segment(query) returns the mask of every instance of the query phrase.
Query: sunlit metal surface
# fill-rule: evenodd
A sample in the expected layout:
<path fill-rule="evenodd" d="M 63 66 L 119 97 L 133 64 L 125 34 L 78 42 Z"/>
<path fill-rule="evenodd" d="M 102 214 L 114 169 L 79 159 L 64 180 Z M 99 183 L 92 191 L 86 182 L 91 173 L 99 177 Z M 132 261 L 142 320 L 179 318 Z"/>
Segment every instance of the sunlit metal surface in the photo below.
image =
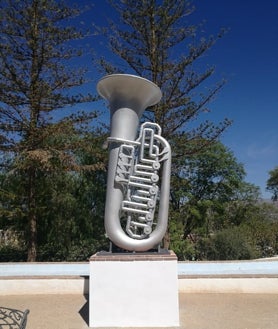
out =
<path fill-rule="evenodd" d="M 129 251 L 147 251 L 153 248 L 158 248 L 167 230 L 170 186 L 171 164 L 171 150 L 169 144 L 161 135 L 161 128 L 155 123 L 144 123 L 136 139 L 140 119 L 145 109 L 157 103 L 162 97 L 160 89 L 152 82 L 143 78 L 132 75 L 120 74 L 106 76 L 100 80 L 97 86 L 98 93 L 109 102 L 111 118 L 110 126 L 111 130 L 109 140 L 109 158 L 105 212 L 105 227 L 107 236 L 116 246 Z M 160 203 L 157 217 L 155 216 L 157 199 Z"/>

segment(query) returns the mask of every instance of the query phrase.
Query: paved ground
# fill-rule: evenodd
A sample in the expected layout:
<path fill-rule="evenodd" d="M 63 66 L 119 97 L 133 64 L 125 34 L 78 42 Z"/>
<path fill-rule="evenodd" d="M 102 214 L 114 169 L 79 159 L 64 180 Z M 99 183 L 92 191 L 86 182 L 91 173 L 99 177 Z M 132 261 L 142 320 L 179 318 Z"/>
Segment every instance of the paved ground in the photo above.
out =
<path fill-rule="evenodd" d="M 180 329 L 278 329 L 278 295 L 268 294 L 180 294 Z M 23 310 L 27 308 L 31 310 L 28 318 L 27 329 L 79 329 L 88 328 L 88 301 L 86 297 L 81 295 L 27 295 L 25 296 L 0 296 L 0 306 L 9 307 Z M 141 315 L 144 310 L 137 310 Z"/>

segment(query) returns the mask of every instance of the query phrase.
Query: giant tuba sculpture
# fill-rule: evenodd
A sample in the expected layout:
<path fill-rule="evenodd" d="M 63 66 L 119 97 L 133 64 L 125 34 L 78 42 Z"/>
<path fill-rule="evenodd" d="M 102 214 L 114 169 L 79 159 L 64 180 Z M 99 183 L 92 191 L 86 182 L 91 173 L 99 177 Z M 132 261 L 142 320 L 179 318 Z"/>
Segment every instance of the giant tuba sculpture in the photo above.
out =
<path fill-rule="evenodd" d="M 139 122 L 145 109 L 159 102 L 162 96 L 160 89 L 152 82 L 143 78 L 132 75 L 120 74 L 114 74 L 103 77 L 97 84 L 97 91 L 105 99 L 109 101 L 110 107 L 110 118 L 109 157 L 105 213 L 105 229 L 108 237 L 116 246 L 129 251 L 146 251 L 154 248 L 158 248 L 167 230 L 170 183 L 171 157 L 171 150 L 169 144 L 161 135 L 161 129 L 158 124 L 147 122 L 143 123 L 137 139 Z M 157 201 L 160 205 L 158 210 Z"/>

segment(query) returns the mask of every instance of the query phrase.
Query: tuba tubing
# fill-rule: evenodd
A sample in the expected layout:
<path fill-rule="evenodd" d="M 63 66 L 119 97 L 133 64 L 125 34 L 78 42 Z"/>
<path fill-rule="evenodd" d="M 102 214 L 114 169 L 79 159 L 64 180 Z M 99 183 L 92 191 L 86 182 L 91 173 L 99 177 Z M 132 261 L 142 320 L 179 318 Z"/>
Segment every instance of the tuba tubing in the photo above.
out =
<path fill-rule="evenodd" d="M 141 240 L 133 239 L 125 233 L 121 225 L 120 219 L 121 205 L 124 197 L 122 186 L 115 181 L 115 174 L 117 166 L 119 149 L 119 144 L 112 139 L 123 139 L 133 141 L 135 140 L 141 116 L 146 108 L 159 102 L 162 96 L 160 88 L 152 82 L 148 80 L 134 75 L 122 74 L 113 74 L 104 77 L 97 83 L 97 90 L 100 95 L 109 102 L 110 110 L 110 137 L 112 141 L 109 145 L 109 156 L 107 182 L 106 200 L 105 209 L 105 230 L 108 237 L 113 243 L 119 247 L 129 251 L 146 251 L 157 247 L 163 239 L 167 229 L 170 187 L 171 159 L 171 155 L 169 150 L 169 155 L 163 164 L 160 197 L 160 202 L 158 214 L 157 225 L 147 238 Z M 165 141 L 170 149 L 170 145 Z"/>

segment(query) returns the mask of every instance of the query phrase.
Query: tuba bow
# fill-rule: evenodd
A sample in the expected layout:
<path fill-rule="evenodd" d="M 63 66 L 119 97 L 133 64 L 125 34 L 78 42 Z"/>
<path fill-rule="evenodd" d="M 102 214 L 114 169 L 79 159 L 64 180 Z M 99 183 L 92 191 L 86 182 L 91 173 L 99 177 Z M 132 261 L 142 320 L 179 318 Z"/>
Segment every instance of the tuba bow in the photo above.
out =
<path fill-rule="evenodd" d="M 97 84 L 97 91 L 105 99 L 109 101 L 110 109 L 110 119 L 109 156 L 105 213 L 105 226 L 106 234 L 113 243 L 119 247 L 129 251 L 146 251 L 159 246 L 167 230 L 169 201 L 171 164 L 171 150 L 169 144 L 161 135 L 161 129 L 158 124 L 147 122 L 142 124 L 137 138 L 140 119 L 145 109 L 159 102 L 162 96 L 160 89 L 153 83 L 146 79 L 132 75 L 122 74 L 114 74 L 103 77 Z M 160 205 L 158 210 L 157 204 L 158 200 Z"/>

